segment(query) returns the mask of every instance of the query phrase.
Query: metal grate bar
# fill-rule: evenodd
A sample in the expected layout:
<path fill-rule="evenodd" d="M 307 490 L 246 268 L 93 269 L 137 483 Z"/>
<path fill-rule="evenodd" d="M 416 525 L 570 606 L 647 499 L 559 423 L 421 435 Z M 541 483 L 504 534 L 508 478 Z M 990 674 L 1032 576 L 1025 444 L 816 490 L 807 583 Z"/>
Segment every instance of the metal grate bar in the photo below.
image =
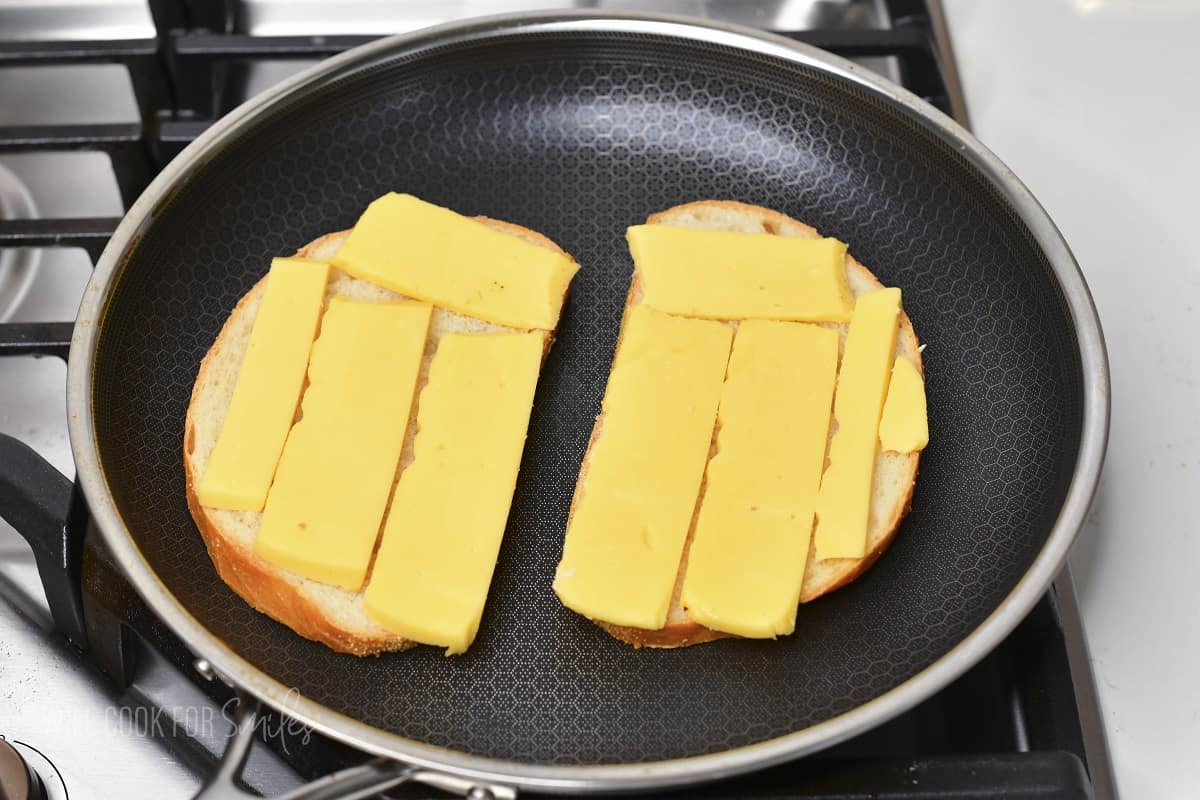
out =
<path fill-rule="evenodd" d="M 143 125 L 139 122 L 113 124 L 85 124 L 0 127 L 0 152 L 21 152 L 35 150 L 97 150 L 106 152 L 111 160 L 125 206 L 130 206 L 148 183 L 153 171 L 148 150 L 143 141 Z"/>
<path fill-rule="evenodd" d="M 69 63 L 107 61 L 123 61 L 130 58 L 155 55 L 158 48 L 157 39 L 138 39 L 67 41 L 0 41 L 0 66 L 46 63 L 62 64 Z"/>
<path fill-rule="evenodd" d="M 780 32 L 789 38 L 827 50 L 844 57 L 865 57 L 894 56 L 899 60 L 901 68 L 901 83 L 908 89 L 947 114 L 951 109 L 943 74 L 932 38 L 926 30 L 915 25 L 884 30 L 853 31 L 845 30 L 823 30 Z"/>
<path fill-rule="evenodd" d="M 102 250 L 120 222 L 120 218 L 75 218 L 63 219 L 0 220 L 0 247 L 79 247 L 87 251 L 93 263 L 97 261 Z"/>
<path fill-rule="evenodd" d="M 137 39 L 63 41 L 0 41 L 0 67 L 24 65 L 98 63 L 118 63 L 126 66 L 134 89 L 142 120 L 152 119 L 157 111 L 173 107 L 173 95 L 168 77 L 159 56 L 159 43 L 157 38 Z"/>
<path fill-rule="evenodd" d="M 176 55 L 187 57 L 197 56 L 208 57 L 249 57 L 270 58 L 293 57 L 301 58 L 335 54 L 375 40 L 382 37 L 371 35 L 300 36 L 263 37 L 240 34 L 188 33 L 174 38 L 172 50 Z"/>
<path fill-rule="evenodd" d="M 0 356 L 52 356 L 66 359 L 70 345 L 74 323 L 68 322 L 56 322 L 54 323 L 10 323 L 0 324 Z"/>
<path fill-rule="evenodd" d="M 0 150 L 6 151 L 32 149 L 74 149 L 78 148 L 105 149 L 112 146 L 140 142 L 143 127 L 139 122 L 105 124 L 76 124 L 29 126 L 10 126 L 0 127 Z"/>

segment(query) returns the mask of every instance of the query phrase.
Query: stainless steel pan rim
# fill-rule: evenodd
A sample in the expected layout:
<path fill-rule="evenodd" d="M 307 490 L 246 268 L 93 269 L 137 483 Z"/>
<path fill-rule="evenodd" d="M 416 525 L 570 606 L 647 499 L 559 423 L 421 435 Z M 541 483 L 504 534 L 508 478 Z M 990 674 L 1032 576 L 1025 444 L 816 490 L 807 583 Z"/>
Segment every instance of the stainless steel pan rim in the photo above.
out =
<path fill-rule="evenodd" d="M 130 209 L 101 256 L 81 305 L 70 351 L 67 394 L 69 430 L 80 482 L 99 530 L 129 579 L 154 612 L 225 680 L 319 732 L 367 752 L 474 781 L 553 793 L 621 792 L 714 780 L 773 765 L 829 746 L 885 722 L 940 690 L 992 650 L 1030 611 L 1062 567 L 1091 502 L 1101 471 L 1109 424 L 1109 375 L 1105 346 L 1094 304 L 1069 248 L 1050 218 L 1012 171 L 962 127 L 911 93 L 840 57 L 776 36 L 734 26 L 659 15 L 596 15 L 558 12 L 543 14 L 506 15 L 441 26 L 372 43 L 318 64 L 251 100 L 219 121 L 166 167 Z M 951 145 L 983 172 L 1017 211 L 1047 257 L 1062 287 L 1077 333 L 1085 391 L 1082 436 L 1076 467 L 1060 512 L 1040 554 L 1001 606 L 951 651 L 916 676 L 871 701 L 830 720 L 778 738 L 723 752 L 659 762 L 596 766 L 560 766 L 520 763 L 479 757 L 436 747 L 381 731 L 299 696 L 245 661 L 189 614 L 147 564 L 119 515 L 102 472 L 93 419 L 92 380 L 100 320 L 123 254 L 154 218 L 156 207 L 180 181 L 242 128 L 293 93 L 313 88 L 346 71 L 386 55 L 412 54 L 450 43 L 476 41 L 517 33 L 546 34 L 596 32 L 657 35 L 716 43 L 827 71 L 891 103 Z"/>

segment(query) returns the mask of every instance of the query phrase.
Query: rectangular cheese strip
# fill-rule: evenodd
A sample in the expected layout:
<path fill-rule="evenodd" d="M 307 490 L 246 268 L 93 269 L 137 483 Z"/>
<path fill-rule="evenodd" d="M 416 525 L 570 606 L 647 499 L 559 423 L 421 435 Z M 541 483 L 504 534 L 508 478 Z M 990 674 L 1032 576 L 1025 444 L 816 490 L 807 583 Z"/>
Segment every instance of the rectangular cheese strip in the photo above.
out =
<path fill-rule="evenodd" d="M 838 360 L 839 337 L 835 330 L 799 323 L 751 320 L 741 323 L 735 337 L 719 408 L 717 452 L 707 467 L 705 489 L 688 557 L 681 602 L 691 618 L 709 628 L 747 637 L 767 638 L 793 633 L 810 542 L 816 496 L 824 466 Z"/>
<path fill-rule="evenodd" d="M 837 383 L 834 412 L 837 428 L 830 444 L 829 465 L 823 476 L 817 503 L 818 520 L 815 537 L 817 559 L 844 558 L 863 558 L 866 548 L 875 463 L 878 447 L 878 429 L 895 351 L 902 294 L 897 287 L 873 291 L 859 297 L 851 320 Z"/>
<path fill-rule="evenodd" d="M 817 239 L 652 225 L 629 227 L 627 237 L 643 293 L 643 302 L 656 309 L 685 316 L 727 320 L 754 318 L 779 320 L 844 322 L 849 319 L 853 306 L 845 268 L 846 245 L 835 239 Z"/>
<path fill-rule="evenodd" d="M 923 450 L 928 444 L 929 436 L 925 390 L 922 376 L 915 365 L 910 359 L 900 356 L 895 361 L 879 428 L 880 443 L 884 450 L 907 453 Z"/>
<path fill-rule="evenodd" d="M 566 606 L 592 619 L 653 630 L 664 626 L 709 449 L 732 336 L 732 328 L 722 323 L 672 317 L 638 304 L 629 309 L 603 403 L 603 420 L 584 469 L 554 583 L 555 591 Z"/>
<path fill-rule="evenodd" d="M 413 462 L 401 472 L 370 581 L 364 596 L 367 613 L 385 627 L 415 641 L 446 647 L 448 655 L 465 652 L 478 630 L 506 523 L 517 477 L 545 343 L 543 332 L 486 335 L 448 334 L 441 339 L 431 365 L 427 384 L 420 394 Z"/>
<path fill-rule="evenodd" d="M 428 305 L 409 302 L 375 303 L 336 297 L 331 300 L 313 350 L 308 373 L 309 384 L 302 401 L 302 417 L 291 430 L 266 504 L 256 544 L 257 553 L 269 561 L 311 579 L 357 591 L 364 581 L 393 482 L 406 431 L 432 309 Z"/>
<path fill-rule="evenodd" d="M 309 356 L 325 296 L 329 264 L 317 261 L 276 258 L 272 264 L 222 427 L 204 473 L 195 488 L 201 505 L 218 508 L 258 512 L 262 509 L 299 401 Z"/>
<path fill-rule="evenodd" d="M 569 283 L 578 267 L 567 255 L 528 242 L 407 194 L 389 193 L 370 204 L 334 258 L 333 263 L 350 274 L 401 293 L 479 319 L 523 329 L 555 329 Z"/>

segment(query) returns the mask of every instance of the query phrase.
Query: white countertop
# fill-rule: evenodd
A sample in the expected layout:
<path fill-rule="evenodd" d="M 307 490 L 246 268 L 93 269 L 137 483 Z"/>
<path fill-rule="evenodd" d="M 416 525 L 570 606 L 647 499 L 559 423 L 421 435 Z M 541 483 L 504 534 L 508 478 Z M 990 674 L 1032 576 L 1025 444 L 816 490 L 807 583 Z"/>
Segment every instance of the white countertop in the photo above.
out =
<path fill-rule="evenodd" d="M 1119 792 L 1126 798 L 1196 798 L 1200 788 L 1200 523 L 1194 507 L 1200 491 L 1200 372 L 1194 347 L 1200 340 L 1200 152 L 1200 79 L 1194 54 L 1200 27 L 1200 2 L 1185 0 L 1023 0 L 1019 2 L 945 0 L 948 23 L 974 130 L 1029 186 L 1058 224 L 1075 253 L 1098 305 L 1111 361 L 1113 414 L 1107 462 L 1095 505 L 1072 560 Z"/>

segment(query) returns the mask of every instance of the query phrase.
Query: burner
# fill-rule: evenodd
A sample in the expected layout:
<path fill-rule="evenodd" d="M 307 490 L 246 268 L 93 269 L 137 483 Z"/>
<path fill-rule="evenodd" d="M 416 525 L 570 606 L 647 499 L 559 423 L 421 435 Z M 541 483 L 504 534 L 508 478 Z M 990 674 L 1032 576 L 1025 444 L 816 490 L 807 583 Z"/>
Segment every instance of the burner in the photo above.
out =
<path fill-rule="evenodd" d="M 0 800 L 50 800 L 40 777 L 31 764 L 27 762 L 24 753 L 26 746 L 0 738 Z"/>
<path fill-rule="evenodd" d="M 11 318 L 32 284 L 41 252 L 35 249 L 6 249 L 0 249 L 0 323 Z M 0 164 L 0 220 L 33 218 L 37 216 L 37 211 L 29 191 L 17 176 Z"/>

